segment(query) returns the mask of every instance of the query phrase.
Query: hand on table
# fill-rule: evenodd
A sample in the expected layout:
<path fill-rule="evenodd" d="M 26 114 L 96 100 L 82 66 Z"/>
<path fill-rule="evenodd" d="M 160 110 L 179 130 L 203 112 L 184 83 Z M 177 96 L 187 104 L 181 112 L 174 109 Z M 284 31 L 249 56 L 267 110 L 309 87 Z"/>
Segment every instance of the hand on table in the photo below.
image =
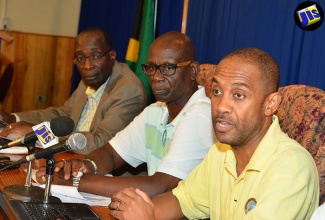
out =
<path fill-rule="evenodd" d="M 4 122 L 5 123 L 0 123 L 0 128 L 2 128 L 6 127 L 6 123 L 7 124 L 15 123 L 16 121 L 16 117 L 13 115 L 7 113 L 1 110 L 0 111 L 0 120 Z"/>
<path fill-rule="evenodd" d="M 33 132 L 32 126 L 33 128 L 34 124 L 31 124 L 27 122 L 21 121 L 20 122 L 12 123 L 7 126 L 3 128 L 2 133 L 1 131 L 0 136 L 5 137 L 12 135 L 22 136 L 30 132 Z"/>
<path fill-rule="evenodd" d="M 53 182 L 54 184 L 63 185 L 72 185 L 72 180 L 71 175 L 73 176 L 77 176 L 78 172 L 78 171 L 82 171 L 84 173 L 95 173 L 95 169 L 92 164 L 92 163 L 87 160 L 80 160 L 76 159 L 74 160 L 61 160 L 56 163 L 54 169 L 54 173 Z M 46 167 L 41 167 L 36 173 L 36 178 L 37 182 L 44 184 L 46 180 Z"/>
<path fill-rule="evenodd" d="M 154 205 L 149 196 L 144 192 L 138 189 L 132 187 L 126 188 L 116 193 L 112 196 L 111 201 L 109 207 L 111 215 L 116 218 L 122 220 L 135 219 L 150 220 L 154 219 Z"/>

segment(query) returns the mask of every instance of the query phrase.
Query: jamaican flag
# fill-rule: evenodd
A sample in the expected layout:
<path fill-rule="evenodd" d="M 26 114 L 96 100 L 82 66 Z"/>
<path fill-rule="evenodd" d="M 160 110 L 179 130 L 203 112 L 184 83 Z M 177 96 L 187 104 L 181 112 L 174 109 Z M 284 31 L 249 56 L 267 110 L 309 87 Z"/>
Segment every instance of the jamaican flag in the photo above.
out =
<path fill-rule="evenodd" d="M 141 65 L 147 61 L 149 48 L 154 39 L 154 0 L 139 0 L 136 15 L 135 21 L 132 32 L 132 35 L 129 41 L 126 56 L 126 62 L 129 66 L 141 80 L 145 86 L 147 98 L 147 104 L 152 103 L 154 97 L 153 96 L 150 84 L 147 75 L 142 71 Z"/>

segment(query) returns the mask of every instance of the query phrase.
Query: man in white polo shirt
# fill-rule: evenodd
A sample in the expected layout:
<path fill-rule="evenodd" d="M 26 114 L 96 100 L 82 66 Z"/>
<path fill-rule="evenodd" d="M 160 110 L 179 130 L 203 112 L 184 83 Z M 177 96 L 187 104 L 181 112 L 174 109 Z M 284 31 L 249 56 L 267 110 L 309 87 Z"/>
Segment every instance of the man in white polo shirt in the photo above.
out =
<path fill-rule="evenodd" d="M 150 194 L 152 197 L 160 193 L 168 191 L 175 187 L 181 179 L 185 179 L 191 170 L 200 163 L 212 145 L 215 141 L 211 119 L 211 101 L 205 94 L 204 88 L 197 85 L 196 78 L 199 71 L 199 65 L 195 57 L 194 45 L 188 36 L 178 32 L 168 32 L 157 38 L 150 47 L 148 55 L 148 61 L 142 65 L 144 72 L 148 75 L 152 90 L 157 102 L 149 106 L 126 127 L 105 145 L 87 155 L 85 160 L 76 160 L 56 163 L 54 183 L 72 185 L 71 176 L 76 176 L 80 168 L 84 174 L 79 183 L 78 190 L 111 197 L 115 192 L 128 186 L 138 187 Z M 102 175 L 113 171 L 127 163 L 135 167 L 146 162 L 148 169 L 148 176 L 125 176 L 107 177 Z M 43 182 L 42 177 L 45 173 L 44 168 L 37 173 L 38 181 Z M 58 172 L 64 165 L 64 180 L 61 172 Z"/>

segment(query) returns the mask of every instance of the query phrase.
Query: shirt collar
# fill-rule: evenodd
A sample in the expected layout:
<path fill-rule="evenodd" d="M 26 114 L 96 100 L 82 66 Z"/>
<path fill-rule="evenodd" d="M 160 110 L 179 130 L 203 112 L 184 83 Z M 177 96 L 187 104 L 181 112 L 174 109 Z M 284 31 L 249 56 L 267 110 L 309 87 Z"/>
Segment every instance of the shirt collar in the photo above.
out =
<path fill-rule="evenodd" d="M 251 158 L 249 163 L 247 166 L 247 170 L 251 169 L 260 171 L 263 167 L 266 162 L 271 158 L 275 151 L 282 136 L 281 133 L 283 133 L 280 127 L 279 121 L 277 116 L 273 114 L 272 119 L 272 123 L 267 132 L 257 147 L 254 153 Z"/>
<path fill-rule="evenodd" d="M 210 102 L 210 99 L 206 97 L 204 87 L 200 86 L 198 86 L 198 90 L 193 94 L 182 109 L 169 125 L 173 125 L 177 124 L 177 123 L 185 112 L 187 112 L 188 108 L 199 99 L 204 99 L 208 102 Z M 160 105 L 165 107 L 163 114 L 163 115 L 160 122 L 161 124 L 165 124 L 169 114 L 168 111 L 166 104 L 161 102 Z"/>
<path fill-rule="evenodd" d="M 109 76 L 105 83 L 100 86 L 97 90 L 89 86 L 87 88 L 85 92 L 86 95 L 89 96 L 94 94 L 95 93 L 100 91 L 104 88 L 105 88 L 110 78 Z"/>
<path fill-rule="evenodd" d="M 282 131 L 279 124 L 278 118 L 275 114 L 272 117 L 272 123 L 269 128 L 265 135 L 260 142 L 257 147 L 245 169 L 241 175 L 249 170 L 261 171 L 263 167 L 272 156 L 274 152 L 278 146 L 279 141 L 282 135 L 281 136 Z M 229 147 L 226 151 L 225 165 L 228 170 L 236 177 L 237 176 L 236 171 L 236 161 L 235 156 L 233 150 L 229 145 L 224 145 Z M 224 144 L 220 145 L 223 146 Z"/>

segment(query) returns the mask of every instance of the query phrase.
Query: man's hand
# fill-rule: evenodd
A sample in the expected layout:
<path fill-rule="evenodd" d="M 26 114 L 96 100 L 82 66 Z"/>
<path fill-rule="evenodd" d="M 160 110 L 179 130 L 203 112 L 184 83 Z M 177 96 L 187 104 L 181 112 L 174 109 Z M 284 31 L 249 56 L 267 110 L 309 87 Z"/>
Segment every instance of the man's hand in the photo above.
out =
<path fill-rule="evenodd" d="M 95 173 L 95 170 L 93 166 L 90 161 L 84 160 L 59 160 L 55 165 L 54 171 L 55 175 L 54 174 L 53 182 L 54 184 L 67 185 L 72 185 L 71 179 L 71 175 L 73 176 L 77 176 L 78 172 L 78 171 L 82 171 L 84 173 Z M 46 179 L 46 169 L 45 167 L 41 167 L 36 173 L 36 178 L 37 182 L 41 183 L 45 183 Z M 66 181 L 69 180 L 68 182 Z"/>
<path fill-rule="evenodd" d="M 138 189 L 131 187 L 130 188 L 126 188 L 114 194 L 110 203 L 109 207 L 111 215 L 116 218 L 122 220 L 126 220 L 131 219 L 129 220 L 137 219 L 148 220 L 152 220 L 155 218 L 154 213 L 154 204 L 146 193 Z"/>
<path fill-rule="evenodd" d="M 4 121 L 7 124 L 15 123 L 16 121 L 16 120 L 15 116 L 7 113 L 1 110 L 0 111 L 0 120 Z M 5 125 L 1 124 L 0 123 L 0 127 L 6 127 Z"/>
<path fill-rule="evenodd" d="M 63 170 L 61 170 L 53 174 L 52 179 L 52 183 L 54 184 L 61 185 L 72 186 L 72 178 L 67 179 L 67 180 L 63 178 Z M 47 167 L 41 167 L 36 173 L 36 178 L 37 182 L 41 184 L 45 184 L 47 179 L 46 168 Z"/>
<path fill-rule="evenodd" d="M 18 135 L 18 136 L 22 136 L 30 132 L 33 132 L 32 126 L 33 128 L 34 124 L 31 124 L 27 122 L 21 121 L 19 122 L 10 124 L 4 128 L 0 134 L 0 136 L 5 137 L 6 137 L 11 134 Z"/>

